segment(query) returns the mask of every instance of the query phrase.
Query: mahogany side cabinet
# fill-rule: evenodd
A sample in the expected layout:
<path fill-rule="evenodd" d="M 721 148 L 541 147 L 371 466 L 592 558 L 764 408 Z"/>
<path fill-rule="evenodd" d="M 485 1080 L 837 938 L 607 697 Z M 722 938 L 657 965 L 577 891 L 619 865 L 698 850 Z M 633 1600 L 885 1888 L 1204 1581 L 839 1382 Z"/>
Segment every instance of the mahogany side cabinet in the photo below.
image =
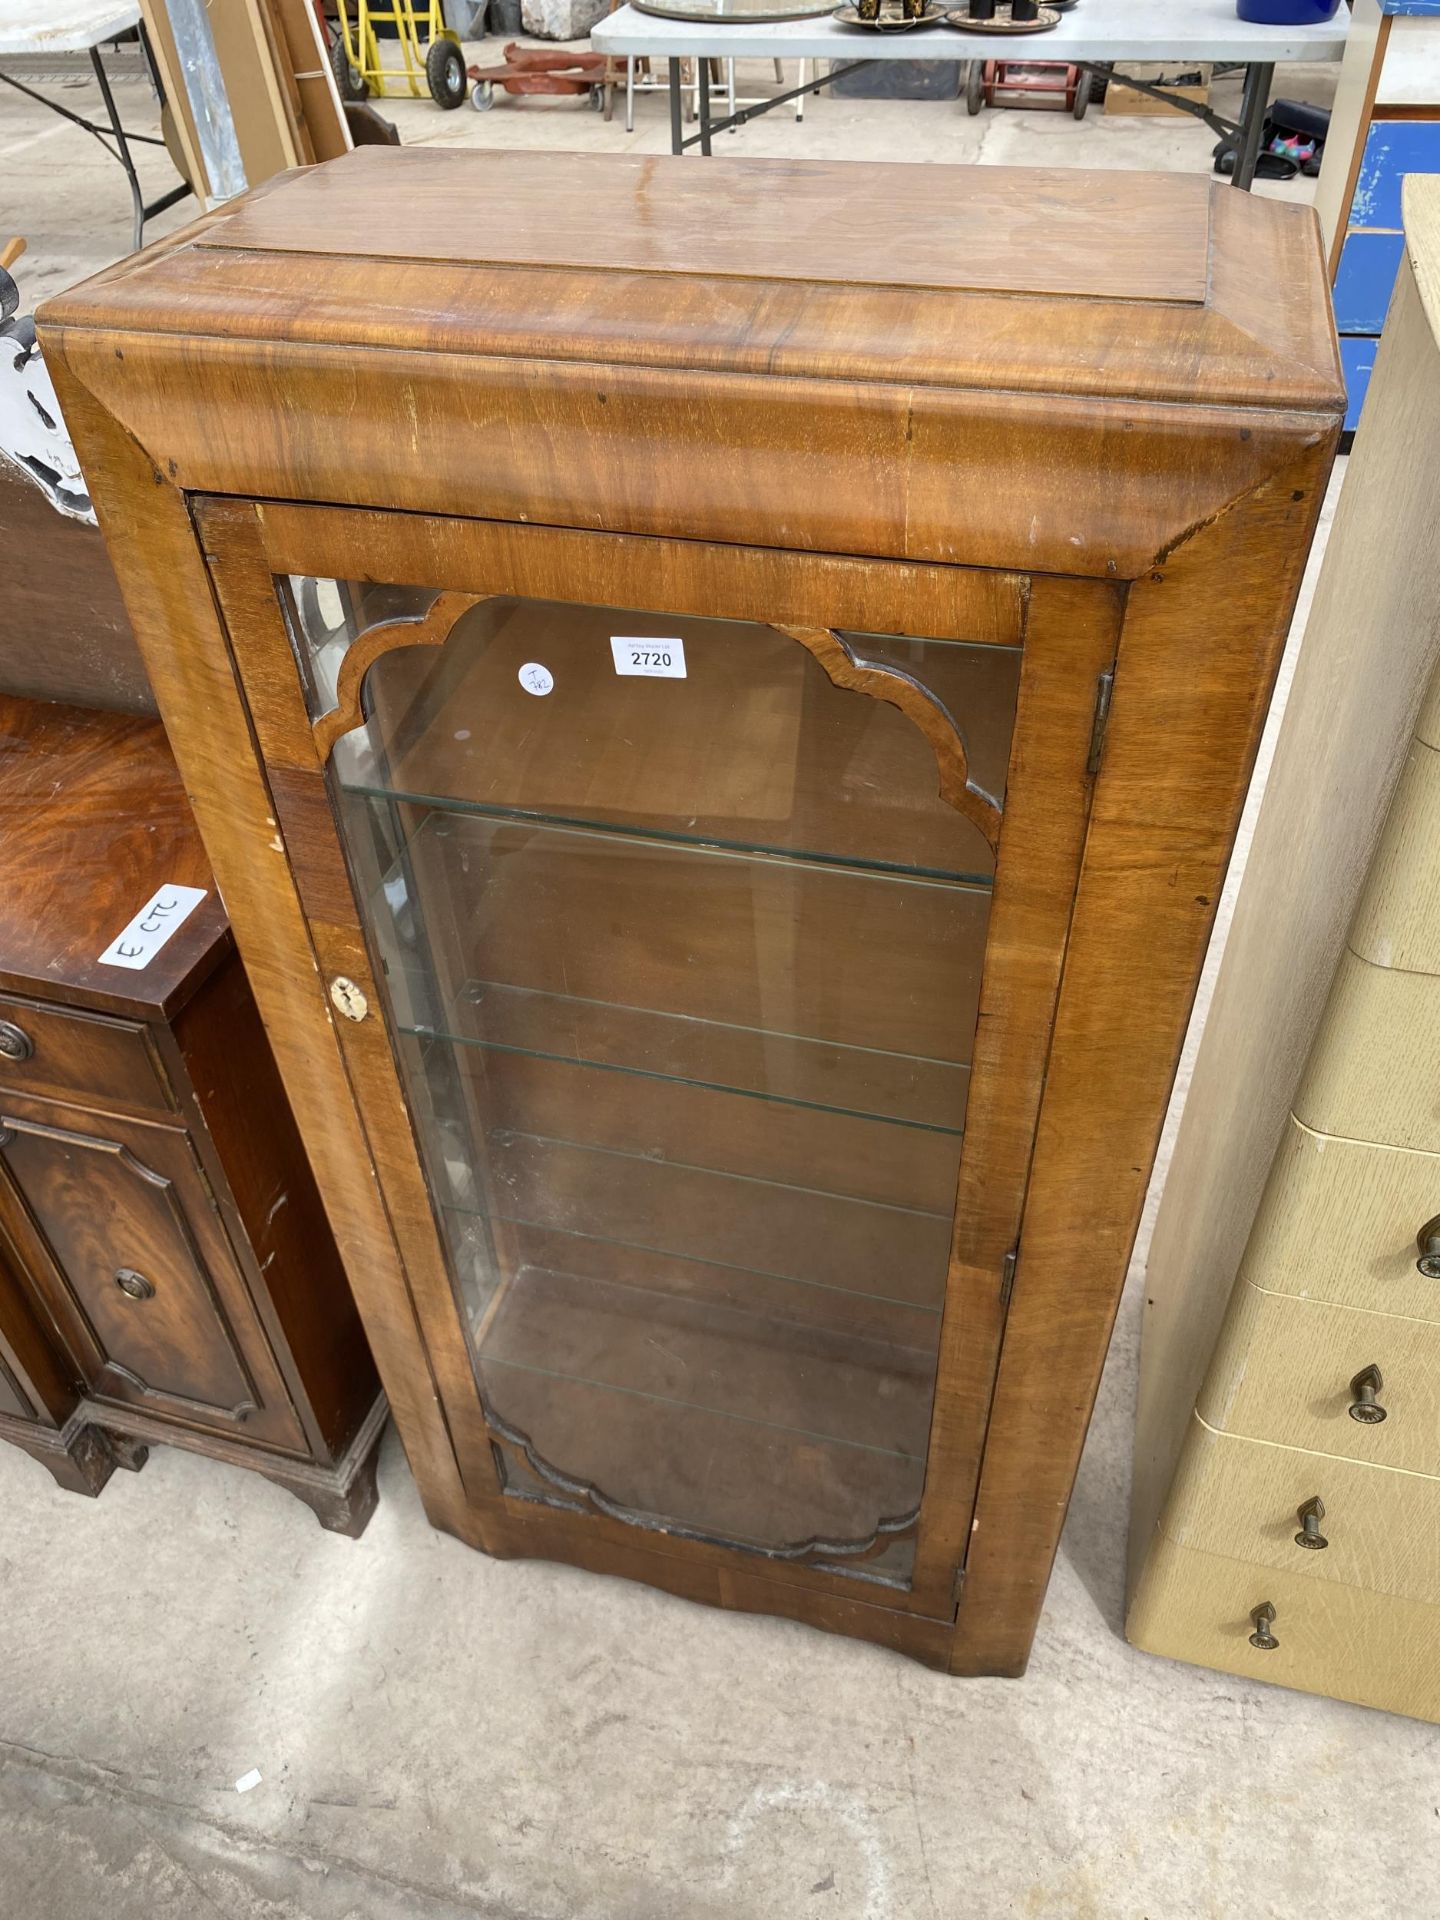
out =
<path fill-rule="evenodd" d="M 955 1673 L 1023 1671 L 1061 1527 L 1243 792 L 1333 452 L 1343 399 L 1313 216 L 1189 177 L 416 151 L 363 152 L 274 182 L 47 306 L 41 334 L 170 734 L 430 1518 L 494 1556 L 542 1556 L 875 1641 Z"/>
<path fill-rule="evenodd" d="M 358 1535 L 374 1509 L 374 1460 L 387 1410 L 332 1235 L 174 763 L 158 721 L 0 696 L 0 1292 L 0 1435 L 46 1466 L 62 1488 L 97 1495 L 117 1466 L 139 1470 L 152 1443 L 178 1444 L 259 1471 L 307 1502 L 328 1529 Z"/>

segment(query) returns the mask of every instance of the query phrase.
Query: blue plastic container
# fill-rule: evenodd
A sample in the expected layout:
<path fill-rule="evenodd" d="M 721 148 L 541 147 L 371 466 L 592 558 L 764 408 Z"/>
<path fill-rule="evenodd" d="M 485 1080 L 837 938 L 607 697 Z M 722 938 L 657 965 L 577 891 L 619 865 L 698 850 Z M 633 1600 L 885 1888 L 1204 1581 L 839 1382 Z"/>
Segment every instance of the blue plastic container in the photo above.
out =
<path fill-rule="evenodd" d="M 1333 18 L 1339 8 L 1340 0 L 1237 0 L 1237 12 L 1240 18 L 1260 24 L 1305 26 L 1321 24 Z"/>

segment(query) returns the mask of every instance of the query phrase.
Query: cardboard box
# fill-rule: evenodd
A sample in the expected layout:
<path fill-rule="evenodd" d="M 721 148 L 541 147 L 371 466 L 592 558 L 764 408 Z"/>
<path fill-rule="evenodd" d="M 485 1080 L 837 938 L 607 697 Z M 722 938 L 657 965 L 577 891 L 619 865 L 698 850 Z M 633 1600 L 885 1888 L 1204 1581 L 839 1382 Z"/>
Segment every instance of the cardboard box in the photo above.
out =
<path fill-rule="evenodd" d="M 1171 89 L 1177 96 L 1202 104 L 1208 104 L 1212 69 L 1208 63 L 1146 62 L 1117 63 L 1106 94 L 1105 107 L 1107 114 L 1160 115 L 1172 116 L 1185 110 L 1124 85 L 1124 76 L 1128 75 L 1151 84 L 1163 84 L 1176 77 L 1193 74 L 1198 70 L 1203 76 L 1202 84 L 1181 86 Z"/>

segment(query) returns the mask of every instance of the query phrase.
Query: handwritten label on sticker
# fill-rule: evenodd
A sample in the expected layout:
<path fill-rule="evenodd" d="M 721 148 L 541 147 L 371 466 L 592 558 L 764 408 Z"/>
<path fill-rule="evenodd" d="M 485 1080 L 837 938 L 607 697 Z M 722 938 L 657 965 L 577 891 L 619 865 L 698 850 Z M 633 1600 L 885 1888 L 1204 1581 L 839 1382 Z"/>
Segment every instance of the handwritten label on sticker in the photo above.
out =
<path fill-rule="evenodd" d="M 523 688 L 528 692 L 538 697 L 546 696 L 553 690 L 554 682 L 553 674 L 540 662 L 527 662 L 519 669 L 518 678 Z"/>
<path fill-rule="evenodd" d="M 99 964 L 137 970 L 145 968 L 197 906 L 207 897 L 207 890 L 181 885 L 172 885 L 161 888 L 99 957 Z"/>
<path fill-rule="evenodd" d="M 687 678 L 683 639 L 614 636 L 610 639 L 616 674 L 648 677 Z"/>

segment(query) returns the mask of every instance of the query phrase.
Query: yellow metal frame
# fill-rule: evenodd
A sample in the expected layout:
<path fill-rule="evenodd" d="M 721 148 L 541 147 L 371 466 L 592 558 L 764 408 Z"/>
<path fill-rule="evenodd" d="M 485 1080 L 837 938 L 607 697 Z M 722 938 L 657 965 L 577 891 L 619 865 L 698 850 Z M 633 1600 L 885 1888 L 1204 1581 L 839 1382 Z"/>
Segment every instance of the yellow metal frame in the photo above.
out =
<path fill-rule="evenodd" d="M 428 0 L 421 6 L 414 0 L 382 0 L 382 4 L 372 5 L 370 0 L 337 0 L 339 26 L 348 62 L 361 74 L 369 89 L 381 98 L 400 90 L 387 87 L 386 81 L 405 81 L 412 97 L 429 96 L 425 65 L 426 53 L 433 41 L 445 39 L 460 47 L 460 37 L 444 23 L 441 0 Z M 396 45 L 403 65 L 386 67 L 381 65 L 380 42 L 374 30 L 374 23 L 393 24 L 397 31 Z"/>

